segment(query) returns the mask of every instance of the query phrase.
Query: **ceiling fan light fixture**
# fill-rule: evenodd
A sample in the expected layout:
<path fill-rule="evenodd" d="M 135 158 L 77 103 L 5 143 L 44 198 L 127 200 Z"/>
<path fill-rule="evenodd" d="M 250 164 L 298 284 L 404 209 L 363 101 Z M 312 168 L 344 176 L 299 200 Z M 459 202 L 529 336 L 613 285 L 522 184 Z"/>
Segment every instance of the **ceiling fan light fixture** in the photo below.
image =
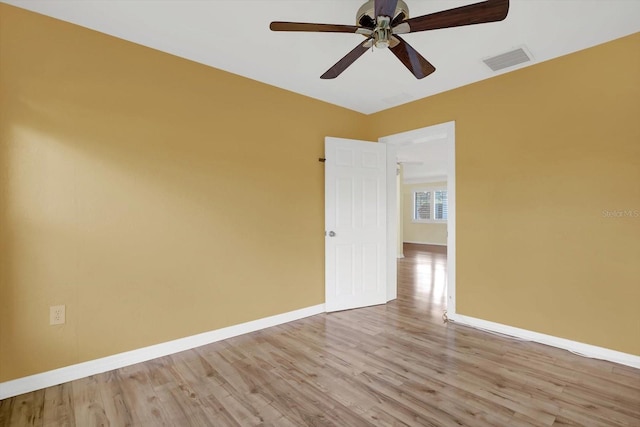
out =
<path fill-rule="evenodd" d="M 390 44 L 389 41 L 390 40 L 376 40 L 375 45 L 375 47 L 381 49 L 388 48 Z"/>
<path fill-rule="evenodd" d="M 374 29 L 374 33 L 375 47 L 381 49 L 389 47 L 390 43 L 390 38 L 392 34 L 392 31 L 390 27 L 390 18 L 383 16 L 378 16 L 378 20 L 376 28 Z"/>

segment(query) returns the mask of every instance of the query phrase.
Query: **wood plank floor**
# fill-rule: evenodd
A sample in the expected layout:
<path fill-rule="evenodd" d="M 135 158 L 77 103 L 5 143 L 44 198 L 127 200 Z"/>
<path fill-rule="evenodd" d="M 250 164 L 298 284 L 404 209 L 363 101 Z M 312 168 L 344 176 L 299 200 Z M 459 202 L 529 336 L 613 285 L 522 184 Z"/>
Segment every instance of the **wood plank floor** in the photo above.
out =
<path fill-rule="evenodd" d="M 316 316 L 148 362 L 0 401 L 0 426 L 405 426 L 640 426 L 640 370 L 606 362 L 584 358 L 559 349 L 497 336 L 442 321 L 445 286 L 446 252 L 440 248 L 418 245 L 405 245 L 405 258 L 399 261 L 399 299 L 386 305 Z"/>

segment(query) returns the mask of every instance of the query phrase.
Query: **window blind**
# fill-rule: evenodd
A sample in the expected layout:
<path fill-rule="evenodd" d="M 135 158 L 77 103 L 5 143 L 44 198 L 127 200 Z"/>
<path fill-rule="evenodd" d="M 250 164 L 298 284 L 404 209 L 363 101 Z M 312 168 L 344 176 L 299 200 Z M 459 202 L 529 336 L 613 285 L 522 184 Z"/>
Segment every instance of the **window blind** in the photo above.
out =
<path fill-rule="evenodd" d="M 419 191 L 415 193 L 414 208 L 414 219 L 421 220 L 431 219 L 431 192 L 427 191 Z"/>
<path fill-rule="evenodd" d="M 435 201 L 435 205 L 434 218 L 438 220 L 446 220 L 448 216 L 448 210 L 447 193 L 446 189 L 441 191 L 434 191 Z"/>

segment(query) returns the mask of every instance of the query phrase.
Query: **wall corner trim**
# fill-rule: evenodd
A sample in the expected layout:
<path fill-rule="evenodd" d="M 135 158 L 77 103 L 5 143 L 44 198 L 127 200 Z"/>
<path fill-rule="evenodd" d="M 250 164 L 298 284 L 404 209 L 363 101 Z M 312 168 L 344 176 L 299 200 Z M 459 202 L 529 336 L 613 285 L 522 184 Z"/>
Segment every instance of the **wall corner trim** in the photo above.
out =
<path fill-rule="evenodd" d="M 312 306 L 256 320 L 211 331 L 158 344 L 81 363 L 5 382 L 0 383 L 0 400 L 48 387 L 143 362 L 194 348 L 226 339 L 315 315 L 325 313 L 325 304 Z"/>
<path fill-rule="evenodd" d="M 566 350 L 578 355 L 591 358 L 599 359 L 616 363 L 640 369 L 640 356 L 630 354 L 592 345 L 566 339 L 493 322 L 454 313 L 449 313 L 448 319 L 459 324 L 496 333 L 507 335 L 513 337 L 543 344 Z"/>

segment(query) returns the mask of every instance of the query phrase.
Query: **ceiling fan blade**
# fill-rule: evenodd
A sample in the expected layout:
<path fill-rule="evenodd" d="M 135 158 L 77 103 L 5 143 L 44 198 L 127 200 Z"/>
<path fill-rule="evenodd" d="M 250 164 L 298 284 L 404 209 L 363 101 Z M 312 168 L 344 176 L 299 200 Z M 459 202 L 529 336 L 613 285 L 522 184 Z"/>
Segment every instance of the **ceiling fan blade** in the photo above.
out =
<path fill-rule="evenodd" d="M 390 25 L 392 27 L 394 27 L 402 22 L 406 19 L 406 16 L 404 12 L 400 12 L 393 20 Z"/>
<path fill-rule="evenodd" d="M 421 79 L 427 76 L 435 71 L 435 67 L 423 57 L 412 47 L 397 35 L 392 36 L 399 41 L 394 47 L 389 48 L 394 55 L 409 69 L 416 78 Z"/>
<path fill-rule="evenodd" d="M 321 76 L 321 79 L 333 79 L 338 76 L 352 64 L 361 56 L 371 47 L 370 38 L 365 41 L 365 42 L 360 44 L 341 59 Z"/>
<path fill-rule="evenodd" d="M 372 34 L 372 30 L 362 27 L 349 25 L 329 24 L 308 23 L 288 22 L 275 21 L 270 23 L 270 29 L 273 31 L 286 31 L 309 32 L 322 32 L 345 33 L 354 33 L 368 35 Z"/>
<path fill-rule="evenodd" d="M 394 34 L 400 34 L 410 32 L 415 32 L 462 26 L 501 21 L 506 18 L 509 10 L 509 0 L 487 0 L 482 2 L 408 19 L 394 27 Z"/>
<path fill-rule="evenodd" d="M 398 1 L 399 0 L 375 0 L 375 17 L 382 16 L 386 16 L 392 19 L 394 17 Z"/>

